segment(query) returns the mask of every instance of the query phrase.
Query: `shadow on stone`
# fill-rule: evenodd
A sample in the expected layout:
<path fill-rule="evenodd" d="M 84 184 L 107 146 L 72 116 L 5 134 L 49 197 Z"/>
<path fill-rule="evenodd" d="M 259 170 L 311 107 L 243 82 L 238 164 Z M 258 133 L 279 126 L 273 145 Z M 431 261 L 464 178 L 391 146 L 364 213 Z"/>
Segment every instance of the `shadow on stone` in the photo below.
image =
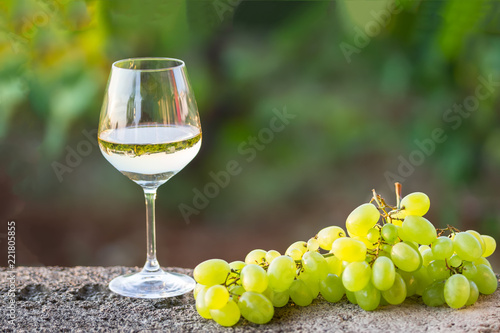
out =
<path fill-rule="evenodd" d="M 51 291 L 47 286 L 40 284 L 29 284 L 24 287 L 19 293 L 18 297 L 16 298 L 20 301 L 41 301 L 45 300 L 48 295 Z"/>
<path fill-rule="evenodd" d="M 107 285 L 99 284 L 86 284 L 78 290 L 75 294 L 75 300 L 80 301 L 88 301 L 102 299 L 110 295 L 111 291 L 108 289 Z"/>
<path fill-rule="evenodd" d="M 178 296 L 180 297 L 172 297 L 163 299 L 158 301 L 154 303 L 154 307 L 157 309 L 170 308 L 184 305 L 185 303 L 182 296 Z"/>

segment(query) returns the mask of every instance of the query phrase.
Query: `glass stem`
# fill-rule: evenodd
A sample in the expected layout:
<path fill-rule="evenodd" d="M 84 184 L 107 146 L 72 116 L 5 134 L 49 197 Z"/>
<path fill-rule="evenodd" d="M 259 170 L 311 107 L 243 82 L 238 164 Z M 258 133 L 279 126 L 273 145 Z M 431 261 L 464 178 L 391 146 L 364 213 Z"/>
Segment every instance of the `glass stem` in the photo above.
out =
<path fill-rule="evenodd" d="M 155 224 L 155 204 L 156 194 L 157 188 L 142 188 L 144 189 L 146 209 L 147 236 L 147 258 L 146 263 L 143 270 L 149 272 L 154 272 L 159 270 L 160 266 L 157 260 L 156 255 L 156 247 Z"/>

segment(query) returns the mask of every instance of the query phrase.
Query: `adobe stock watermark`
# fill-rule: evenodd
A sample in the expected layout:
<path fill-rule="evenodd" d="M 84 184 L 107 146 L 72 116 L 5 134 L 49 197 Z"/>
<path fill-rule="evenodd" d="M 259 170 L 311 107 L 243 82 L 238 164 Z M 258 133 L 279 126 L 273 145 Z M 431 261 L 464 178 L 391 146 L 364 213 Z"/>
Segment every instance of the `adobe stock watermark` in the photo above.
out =
<path fill-rule="evenodd" d="M 244 158 L 244 162 L 240 162 L 236 159 L 230 160 L 226 163 L 225 168 L 216 172 L 210 171 L 208 175 L 213 180 L 205 184 L 201 189 L 193 188 L 194 195 L 192 199 L 191 205 L 181 203 L 178 207 L 186 223 L 189 223 L 192 215 L 197 215 L 209 205 L 210 201 L 219 195 L 221 190 L 229 186 L 232 178 L 242 173 L 245 163 L 248 164 L 255 160 L 259 152 L 264 150 L 274 139 L 276 134 L 282 132 L 296 116 L 288 112 L 285 105 L 282 110 L 273 109 L 273 117 L 271 118 L 267 127 L 260 129 L 256 136 L 250 136 L 238 145 L 237 150 L 238 154 Z"/>
<path fill-rule="evenodd" d="M 7 293 L 8 303 L 6 311 L 6 315 L 10 324 L 14 326 L 14 321 L 16 317 L 16 294 L 15 296 L 16 286 L 16 225 L 15 221 L 8 221 L 7 224 L 7 256 L 8 274 L 7 279 L 8 289 Z"/>
<path fill-rule="evenodd" d="M 86 138 L 77 143 L 76 147 L 72 147 L 68 145 L 65 148 L 66 154 L 64 160 L 65 164 L 60 162 L 55 161 L 51 163 L 52 168 L 60 183 L 63 181 L 63 177 L 66 173 L 70 173 L 82 163 L 84 157 L 89 156 L 93 151 L 94 147 L 98 147 L 97 136 L 97 129 L 89 131 L 85 130 L 82 131 L 82 135 Z"/>
<path fill-rule="evenodd" d="M 421 140 L 416 139 L 414 142 L 417 148 L 411 151 L 407 157 L 400 155 L 398 157 L 399 164 L 397 168 L 394 172 L 388 171 L 384 173 L 388 186 L 393 189 L 393 183 L 398 182 L 402 183 L 415 172 L 416 167 L 422 165 L 428 157 L 434 153 L 438 145 L 444 143 L 448 138 L 446 132 L 447 128 L 439 127 L 433 129 L 428 137 Z M 469 118 L 474 112 L 478 110 L 481 102 L 487 100 L 500 85 L 500 81 L 495 81 L 492 74 L 487 79 L 482 76 L 478 77 L 479 84 L 475 87 L 474 95 L 469 95 L 459 104 L 455 103 L 452 107 L 445 110 L 442 116 L 443 122 L 454 131 L 461 127 L 465 119 Z"/>
<path fill-rule="evenodd" d="M 22 48 L 27 48 L 28 42 L 32 40 L 40 28 L 47 26 L 52 19 L 56 19 L 61 17 L 61 6 L 66 4 L 71 0 L 36 0 L 36 2 L 39 6 L 38 10 L 32 14 L 22 16 L 20 19 L 20 29 L 19 34 L 12 31 L 7 32 L 6 35 L 10 42 L 12 50 L 16 53 L 20 52 Z"/>
<path fill-rule="evenodd" d="M 341 42 L 339 46 L 348 64 L 352 62 L 351 58 L 354 53 L 358 54 L 369 45 L 372 39 L 380 34 L 382 30 L 388 26 L 391 20 L 393 15 L 397 15 L 403 11 L 403 7 L 399 0 L 395 0 L 387 3 L 387 7 L 378 11 L 371 10 L 370 15 L 374 18 L 365 24 L 363 30 L 358 26 L 353 26 L 354 33 L 353 40 L 353 44 L 345 42 Z"/>
<path fill-rule="evenodd" d="M 212 3 L 215 10 L 221 22 L 224 21 L 224 17 L 226 13 L 233 13 L 236 7 L 243 0 L 214 0 Z"/>

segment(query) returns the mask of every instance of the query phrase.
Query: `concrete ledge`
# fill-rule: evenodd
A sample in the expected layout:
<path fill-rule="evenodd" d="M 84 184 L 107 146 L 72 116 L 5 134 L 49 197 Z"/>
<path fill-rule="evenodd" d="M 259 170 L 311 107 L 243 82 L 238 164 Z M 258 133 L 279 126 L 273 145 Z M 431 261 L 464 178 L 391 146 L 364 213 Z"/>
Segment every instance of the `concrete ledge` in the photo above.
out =
<path fill-rule="evenodd" d="M 183 331 L 188 332 L 249 332 L 253 331 L 266 332 L 288 332 L 292 331 L 309 332 L 400 332 L 500 332 L 500 291 L 488 296 L 481 296 L 475 305 L 459 310 L 453 310 L 446 307 L 432 308 L 425 306 L 419 298 L 409 298 L 400 306 L 385 306 L 373 312 L 366 312 L 344 300 L 334 304 L 326 302 L 320 297 L 307 307 L 287 306 L 276 310 L 274 319 L 267 325 L 255 325 L 243 320 L 232 328 L 223 328 L 214 322 L 203 319 L 196 312 L 192 294 L 160 300 L 146 300 L 121 297 L 109 291 L 107 283 L 116 276 L 138 270 L 138 268 L 118 267 L 18 267 L 16 279 L 16 315 L 13 326 L 9 321 L 7 307 L 9 303 L 7 280 L 9 273 L 5 268 L 0 268 L 1 294 L 0 302 L 2 310 L 0 322 L 1 332 L 109 332 Z M 171 267 L 170 271 L 191 274 L 191 270 Z"/>

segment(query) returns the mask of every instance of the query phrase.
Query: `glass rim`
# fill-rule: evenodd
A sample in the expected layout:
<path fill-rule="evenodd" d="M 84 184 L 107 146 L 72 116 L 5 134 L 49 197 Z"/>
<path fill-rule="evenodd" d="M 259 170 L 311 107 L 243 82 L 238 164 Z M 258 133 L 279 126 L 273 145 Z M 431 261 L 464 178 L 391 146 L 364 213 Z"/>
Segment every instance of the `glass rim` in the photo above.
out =
<path fill-rule="evenodd" d="M 118 60 L 112 63 L 112 68 L 122 70 L 142 72 L 150 72 L 169 71 L 185 67 L 184 61 L 175 58 L 161 57 L 139 57 L 137 58 L 129 58 Z M 171 66 L 166 66 L 158 68 L 147 68 L 143 69 L 135 68 L 120 67 L 119 64 L 121 63 L 132 62 L 135 61 L 148 61 L 155 62 L 166 61 L 170 61 L 176 63 L 175 65 Z"/>

